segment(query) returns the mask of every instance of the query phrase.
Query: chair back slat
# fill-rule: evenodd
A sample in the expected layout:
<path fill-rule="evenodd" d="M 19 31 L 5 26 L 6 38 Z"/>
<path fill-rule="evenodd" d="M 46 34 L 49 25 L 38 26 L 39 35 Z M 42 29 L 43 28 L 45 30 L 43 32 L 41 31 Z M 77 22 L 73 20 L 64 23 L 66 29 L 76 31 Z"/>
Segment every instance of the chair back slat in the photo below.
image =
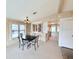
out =
<path fill-rule="evenodd" d="M 23 44 L 22 38 L 23 34 L 21 33 L 20 32 L 19 38 L 20 44 Z"/>

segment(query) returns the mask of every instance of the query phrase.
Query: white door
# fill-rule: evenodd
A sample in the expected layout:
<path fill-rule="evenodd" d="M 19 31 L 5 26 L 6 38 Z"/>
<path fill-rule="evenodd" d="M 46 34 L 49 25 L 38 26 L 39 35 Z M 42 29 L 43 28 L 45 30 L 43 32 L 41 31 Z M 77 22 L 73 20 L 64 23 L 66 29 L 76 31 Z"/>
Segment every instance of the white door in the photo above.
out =
<path fill-rule="evenodd" d="M 59 45 L 65 47 L 69 48 L 73 48 L 73 37 L 72 39 L 73 31 L 73 23 L 72 18 L 64 18 L 66 19 L 61 19 L 60 22 L 60 26 L 59 39 Z"/>

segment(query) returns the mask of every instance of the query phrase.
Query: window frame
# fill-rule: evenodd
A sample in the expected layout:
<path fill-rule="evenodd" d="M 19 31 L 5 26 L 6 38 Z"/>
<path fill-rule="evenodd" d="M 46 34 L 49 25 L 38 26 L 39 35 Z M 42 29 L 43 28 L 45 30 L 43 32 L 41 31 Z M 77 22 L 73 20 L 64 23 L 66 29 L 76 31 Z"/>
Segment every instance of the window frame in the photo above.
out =
<path fill-rule="evenodd" d="M 22 24 L 19 24 L 19 34 L 22 30 L 23 31 L 25 32 L 25 26 Z M 22 25 L 24 26 L 24 29 L 21 30 L 20 27 Z"/>
<path fill-rule="evenodd" d="M 13 33 L 12 35 L 13 28 L 12 30 L 12 25 L 17 25 L 18 28 L 18 24 L 11 24 L 11 38 L 14 39 L 18 37 L 12 37 Z M 16 31 L 18 32 L 18 30 L 13 30 Z M 18 36 L 18 33 L 17 34 Z"/>
<path fill-rule="evenodd" d="M 14 23 L 12 24 L 11 25 L 11 38 L 14 39 L 18 38 L 18 37 L 20 33 L 20 31 L 24 31 L 25 34 L 25 25 L 23 24 L 16 24 Z M 14 24 L 17 25 L 18 26 L 18 30 L 13 30 L 16 31 L 18 32 L 18 36 L 16 37 L 12 37 L 12 26 Z M 20 25 L 24 25 L 24 30 L 20 30 Z"/>
<path fill-rule="evenodd" d="M 60 30 L 60 25 L 58 24 L 52 24 L 51 27 L 51 32 L 53 33 L 61 31 Z M 52 32 L 52 27 L 54 27 L 55 25 L 55 30 L 56 31 Z"/>

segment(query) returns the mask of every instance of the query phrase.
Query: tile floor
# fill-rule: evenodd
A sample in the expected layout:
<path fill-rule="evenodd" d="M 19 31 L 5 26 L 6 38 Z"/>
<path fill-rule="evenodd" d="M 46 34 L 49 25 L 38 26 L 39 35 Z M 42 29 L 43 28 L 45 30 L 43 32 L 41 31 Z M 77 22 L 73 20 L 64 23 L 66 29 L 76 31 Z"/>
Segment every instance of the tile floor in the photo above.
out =
<path fill-rule="evenodd" d="M 55 40 L 50 40 L 46 42 L 39 42 L 39 48 L 37 48 L 36 52 L 32 46 L 30 49 L 27 49 L 26 46 L 23 52 L 21 49 L 22 48 L 18 48 L 18 44 L 16 44 L 6 48 L 6 59 L 64 59 L 62 58 L 62 54 L 60 48 L 59 46 L 58 48 L 57 41 Z"/>

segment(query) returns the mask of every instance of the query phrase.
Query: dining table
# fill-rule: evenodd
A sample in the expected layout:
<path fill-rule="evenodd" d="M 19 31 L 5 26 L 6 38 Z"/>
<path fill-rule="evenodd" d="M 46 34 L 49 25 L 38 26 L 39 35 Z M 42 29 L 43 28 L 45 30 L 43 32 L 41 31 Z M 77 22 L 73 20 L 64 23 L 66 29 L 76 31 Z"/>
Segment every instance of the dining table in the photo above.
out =
<path fill-rule="evenodd" d="M 34 47 L 36 51 L 36 46 L 39 47 L 38 42 L 38 40 L 39 36 L 37 35 L 38 36 L 30 35 L 24 35 L 24 37 L 21 33 L 22 36 L 23 48 L 24 51 L 24 47 L 25 43 L 23 42 L 27 41 L 27 48 L 29 48 L 32 44 Z"/>

